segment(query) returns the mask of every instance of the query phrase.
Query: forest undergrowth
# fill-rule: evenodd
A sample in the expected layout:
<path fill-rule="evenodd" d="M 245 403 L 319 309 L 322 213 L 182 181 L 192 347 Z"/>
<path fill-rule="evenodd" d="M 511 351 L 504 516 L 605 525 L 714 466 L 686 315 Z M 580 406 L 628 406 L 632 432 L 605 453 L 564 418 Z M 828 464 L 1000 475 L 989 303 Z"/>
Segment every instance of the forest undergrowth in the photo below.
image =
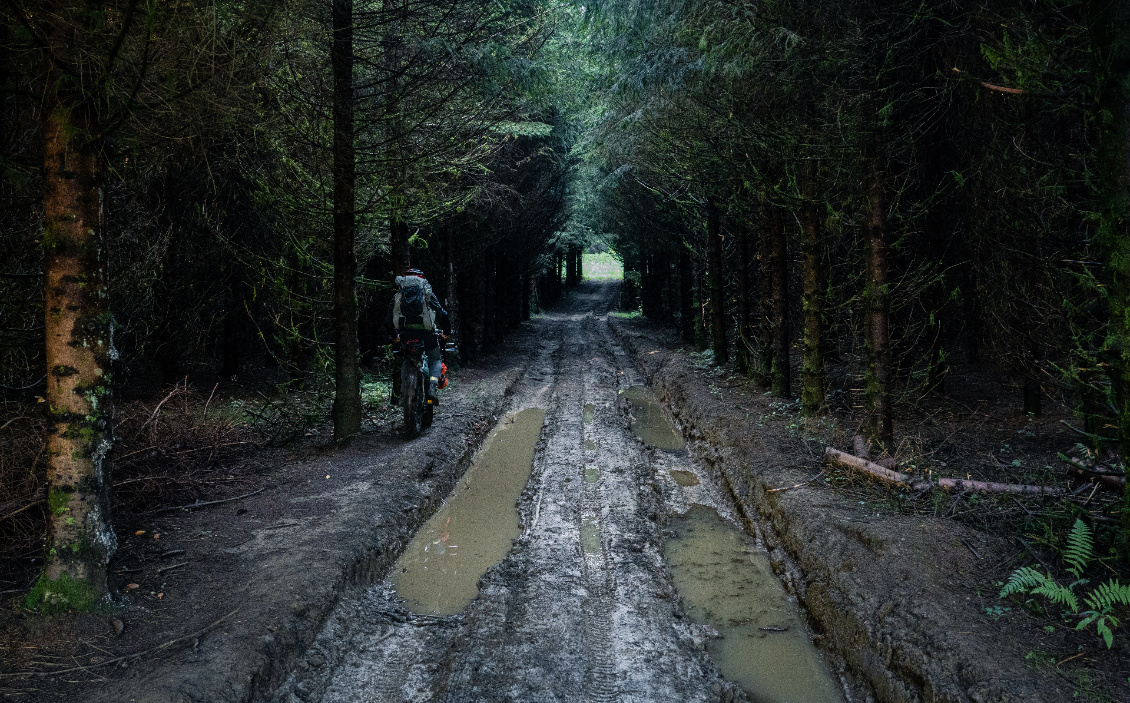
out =
<path fill-rule="evenodd" d="M 312 451 L 331 440 L 332 385 L 315 375 L 294 381 L 274 383 L 265 377 L 254 381 L 226 381 L 200 386 L 187 379 L 145 398 L 121 399 L 116 406 L 113 487 L 113 516 L 118 533 L 127 532 L 146 515 L 173 507 L 240 496 L 261 484 L 278 456 L 278 452 Z M 26 593 L 42 567 L 43 541 L 48 508 L 44 453 L 45 419 L 35 398 L 27 402 L 6 401 L 0 410 L 0 594 Z M 362 432 L 371 433 L 395 418 L 396 408 L 390 408 L 387 365 L 376 365 L 361 380 L 365 415 Z"/>

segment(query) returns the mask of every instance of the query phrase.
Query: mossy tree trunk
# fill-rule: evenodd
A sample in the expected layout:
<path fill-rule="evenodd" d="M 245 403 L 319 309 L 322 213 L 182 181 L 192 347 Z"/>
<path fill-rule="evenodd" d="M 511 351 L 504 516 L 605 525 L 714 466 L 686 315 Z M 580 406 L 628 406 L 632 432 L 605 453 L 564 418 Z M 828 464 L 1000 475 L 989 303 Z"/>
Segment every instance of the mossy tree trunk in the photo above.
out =
<path fill-rule="evenodd" d="M 865 330 L 864 341 L 866 361 L 865 400 L 867 415 L 863 430 L 868 438 L 889 451 L 893 445 L 893 421 L 891 401 L 891 367 L 889 337 L 888 247 L 886 235 L 885 210 L 886 205 L 882 171 L 878 158 L 872 158 L 868 189 L 868 210 L 865 229 L 866 269 L 863 297 Z"/>
<path fill-rule="evenodd" d="M 823 414 L 826 408 L 825 396 L 824 329 L 825 301 L 827 278 L 823 258 L 823 243 L 819 210 L 815 201 L 817 169 L 817 161 L 811 159 L 805 163 L 803 176 L 804 200 L 801 211 L 802 303 L 804 327 L 801 391 L 801 406 L 802 414 L 809 417 Z"/>
<path fill-rule="evenodd" d="M 724 364 L 728 361 L 729 355 L 726 332 L 725 299 L 723 257 L 723 236 L 720 225 L 720 214 L 717 202 L 712 196 L 707 202 L 707 243 L 710 295 L 710 317 L 711 339 L 715 363 Z"/>
<path fill-rule="evenodd" d="M 362 413 L 360 386 L 356 284 L 357 264 L 355 252 L 355 181 L 353 67 L 353 0 L 333 0 L 332 9 L 333 30 L 331 60 L 334 79 L 333 96 L 333 220 L 335 363 L 335 393 L 332 411 L 334 440 L 340 443 L 360 433 Z"/>
<path fill-rule="evenodd" d="M 48 492 L 47 549 L 44 572 L 28 598 L 28 605 L 48 610 L 91 609 L 111 595 L 106 566 L 117 544 L 110 522 L 110 451 L 112 444 L 111 360 L 114 353 L 107 289 L 107 264 L 103 217 L 103 178 L 99 127 L 94 110 L 95 100 L 83 90 L 81 77 L 69 73 L 89 48 L 87 30 L 93 9 L 84 3 L 58 3 L 43 14 L 48 57 L 45 61 L 42 119 L 44 196 L 45 316 L 48 427 L 46 441 Z"/>

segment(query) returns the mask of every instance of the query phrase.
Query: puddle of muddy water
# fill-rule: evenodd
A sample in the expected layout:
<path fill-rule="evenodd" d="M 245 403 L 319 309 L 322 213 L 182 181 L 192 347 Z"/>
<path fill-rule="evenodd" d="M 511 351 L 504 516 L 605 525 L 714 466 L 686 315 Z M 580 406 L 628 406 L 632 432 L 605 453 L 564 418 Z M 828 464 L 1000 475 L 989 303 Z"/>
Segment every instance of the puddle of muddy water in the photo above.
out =
<path fill-rule="evenodd" d="M 795 607 L 772 571 L 765 553 L 755 548 L 740 531 L 721 518 L 713 509 L 696 504 L 686 515 L 675 518 L 670 525 L 676 536 L 668 541 L 665 550 L 676 588 L 691 620 L 715 628 L 722 637 L 709 643 L 707 649 L 727 679 L 737 683 L 758 703 L 843 703 L 841 693 L 813 646 Z"/>
<path fill-rule="evenodd" d="M 699 485 L 699 481 L 697 477 L 693 472 L 680 470 L 670 469 L 669 473 L 673 480 L 681 487 L 691 487 Z"/>
<path fill-rule="evenodd" d="M 631 386 L 623 392 L 625 396 L 631 404 L 635 421 L 632 426 L 634 432 L 648 445 L 661 449 L 675 451 L 683 449 L 685 445 L 684 439 L 675 429 L 666 417 L 658 400 L 646 386 Z"/>
<path fill-rule="evenodd" d="M 439 510 L 419 531 L 393 567 L 391 581 L 398 595 L 414 613 L 448 615 L 460 612 L 478 593 L 477 582 L 486 571 L 504 558 L 510 549 L 512 540 L 519 536 L 518 516 L 515 505 L 530 475 L 535 449 L 545 416 L 545 410 L 532 407 L 505 418 L 489 435 L 474 462 Z"/>

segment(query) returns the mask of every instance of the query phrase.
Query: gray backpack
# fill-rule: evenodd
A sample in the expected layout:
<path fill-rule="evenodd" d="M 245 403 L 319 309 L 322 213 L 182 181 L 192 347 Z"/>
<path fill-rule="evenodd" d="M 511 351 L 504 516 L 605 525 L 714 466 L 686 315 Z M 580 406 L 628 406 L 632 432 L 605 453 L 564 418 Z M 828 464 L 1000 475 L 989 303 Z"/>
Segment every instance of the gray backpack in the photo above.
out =
<path fill-rule="evenodd" d="M 430 285 L 425 279 L 415 276 L 399 276 L 394 280 L 400 288 L 394 305 L 393 319 L 398 328 L 435 330 L 435 319 L 434 312 L 430 307 L 427 302 L 432 293 Z"/>

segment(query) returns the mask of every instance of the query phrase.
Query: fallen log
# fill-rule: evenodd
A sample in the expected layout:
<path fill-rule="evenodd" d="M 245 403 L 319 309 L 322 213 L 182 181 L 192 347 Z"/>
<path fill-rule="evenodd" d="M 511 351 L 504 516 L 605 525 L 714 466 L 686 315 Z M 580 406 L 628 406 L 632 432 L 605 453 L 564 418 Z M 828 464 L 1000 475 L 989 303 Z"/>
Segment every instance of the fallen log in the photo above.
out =
<path fill-rule="evenodd" d="M 1061 459 L 1082 472 L 1090 474 L 1120 476 L 1124 476 L 1124 471 L 1098 464 L 1088 465 L 1079 459 L 1060 454 Z"/>
<path fill-rule="evenodd" d="M 1066 493 L 1063 489 L 1046 486 L 1019 484 L 1010 484 L 946 478 L 941 478 L 936 481 L 937 487 L 947 490 L 976 491 L 991 493 L 1001 493 L 1027 495 L 1040 495 L 1057 496 Z"/>
<path fill-rule="evenodd" d="M 1103 473 L 1091 471 L 1081 467 L 1073 466 L 1068 469 L 1068 473 L 1089 482 L 1096 482 L 1105 487 L 1115 490 L 1120 490 L 1124 488 L 1126 484 L 1126 480 L 1124 476 Z"/>
<path fill-rule="evenodd" d="M 852 469 L 873 477 L 884 482 L 913 489 L 918 482 L 906 475 L 889 469 L 870 461 L 826 446 L 824 458 L 826 462 Z"/>
<path fill-rule="evenodd" d="M 1011 484 L 947 478 L 941 478 L 934 481 L 913 478 L 905 474 L 888 469 L 875 463 L 827 446 L 824 457 L 826 462 L 854 470 L 882 481 L 886 483 L 915 490 L 925 490 L 936 488 L 948 491 L 956 490 L 1027 495 L 1063 495 L 1062 489 L 1052 487 L 1020 484 Z"/>

